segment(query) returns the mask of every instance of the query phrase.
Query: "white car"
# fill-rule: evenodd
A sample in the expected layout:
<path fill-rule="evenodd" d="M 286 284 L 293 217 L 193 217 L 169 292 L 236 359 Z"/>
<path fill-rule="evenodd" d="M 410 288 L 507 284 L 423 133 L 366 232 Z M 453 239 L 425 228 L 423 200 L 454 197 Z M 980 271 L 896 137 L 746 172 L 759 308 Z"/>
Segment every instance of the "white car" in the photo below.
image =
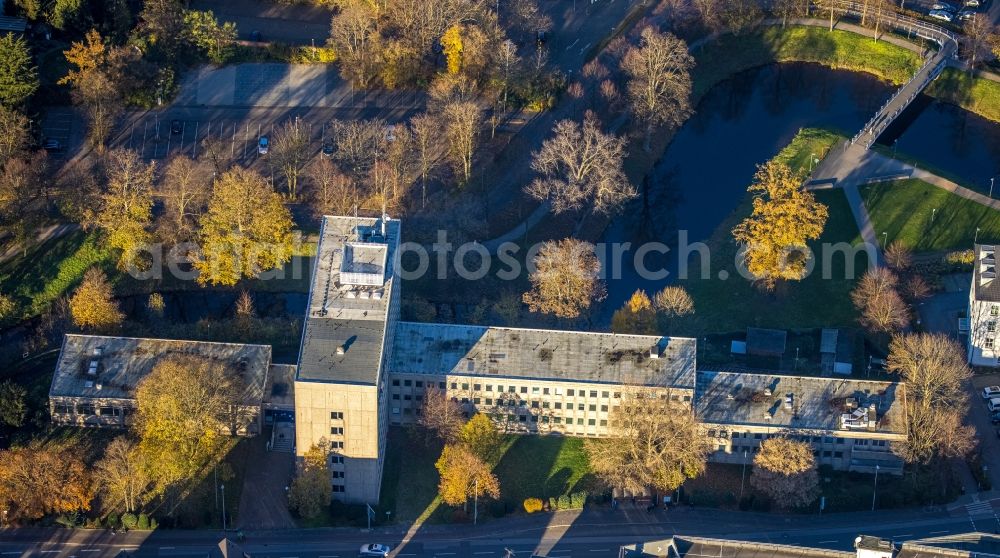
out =
<path fill-rule="evenodd" d="M 366 544 L 361 546 L 359 553 L 359 556 L 364 557 L 371 557 L 384 558 L 388 556 L 390 549 L 389 545 L 377 544 Z"/>
<path fill-rule="evenodd" d="M 929 17 L 947 22 L 952 22 L 954 18 L 954 13 L 949 11 L 941 10 L 931 10 L 928 15 Z"/>
<path fill-rule="evenodd" d="M 982 397 L 984 400 L 988 400 L 994 397 L 1000 396 L 1000 386 L 992 386 L 984 387 L 982 391 Z"/>

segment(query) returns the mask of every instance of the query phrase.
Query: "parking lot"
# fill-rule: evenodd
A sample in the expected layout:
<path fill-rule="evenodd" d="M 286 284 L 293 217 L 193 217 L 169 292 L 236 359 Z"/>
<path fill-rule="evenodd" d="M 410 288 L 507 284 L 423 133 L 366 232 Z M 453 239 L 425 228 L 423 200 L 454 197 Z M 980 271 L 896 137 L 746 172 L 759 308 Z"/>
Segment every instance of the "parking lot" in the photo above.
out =
<path fill-rule="evenodd" d="M 74 116 L 73 110 L 69 108 L 59 107 L 47 110 L 40 124 L 42 140 L 55 140 L 62 148 L 48 151 L 49 157 L 56 160 L 61 160 L 65 158 L 66 154 L 74 139 L 74 126 L 78 124 Z"/>
<path fill-rule="evenodd" d="M 992 4 L 992 0 L 980 0 L 980 5 L 977 7 L 973 5 L 966 6 L 964 0 L 907 0 L 904 5 L 906 9 L 916 11 L 926 16 L 933 8 L 937 4 L 945 4 L 951 7 L 950 11 L 956 13 L 966 10 L 972 10 L 979 13 L 990 14 L 995 15 Z M 957 19 L 951 22 L 959 26 L 962 22 Z M 942 23 L 941 21 L 934 19 L 935 23 Z"/>

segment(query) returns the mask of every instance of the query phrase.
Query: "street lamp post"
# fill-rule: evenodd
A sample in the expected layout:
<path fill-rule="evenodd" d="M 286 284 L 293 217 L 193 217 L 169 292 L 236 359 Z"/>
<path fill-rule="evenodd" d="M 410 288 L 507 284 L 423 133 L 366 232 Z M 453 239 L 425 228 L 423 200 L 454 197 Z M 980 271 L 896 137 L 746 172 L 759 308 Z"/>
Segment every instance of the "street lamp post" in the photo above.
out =
<path fill-rule="evenodd" d="M 883 232 L 883 249 L 885 249 L 887 245 L 887 232 Z"/>
<path fill-rule="evenodd" d="M 991 177 L 990 182 L 990 188 L 989 197 L 992 198 L 992 194 L 993 190 L 994 182 L 995 177 Z"/>
<path fill-rule="evenodd" d="M 978 233 L 980 232 L 980 228 L 978 227 L 977 226 L 975 233 L 974 239 L 974 243 L 975 245 L 978 241 Z"/>
<path fill-rule="evenodd" d="M 740 499 L 741 501 L 744 493 L 745 473 L 748 453 L 747 450 L 744 450 L 744 458 L 742 466 L 741 483 Z"/>
<path fill-rule="evenodd" d="M 931 224 L 933 224 L 935 216 L 936 216 L 936 208 L 932 208 Z"/>
<path fill-rule="evenodd" d="M 816 157 L 815 153 L 810 153 L 809 166 L 809 172 L 811 173 L 813 169 L 813 164 L 816 159 Z"/>
<path fill-rule="evenodd" d="M 220 484 L 221 495 L 222 507 L 222 526 L 224 532 L 226 529 L 226 511 L 224 487 L 224 484 Z"/>
<path fill-rule="evenodd" d="M 474 478 L 474 525 L 477 525 L 478 521 L 478 478 Z"/>
<path fill-rule="evenodd" d="M 872 504 L 872 511 L 875 511 L 876 498 L 877 490 L 877 482 L 879 469 L 879 465 L 876 463 L 875 470 L 875 476 L 873 493 Z"/>

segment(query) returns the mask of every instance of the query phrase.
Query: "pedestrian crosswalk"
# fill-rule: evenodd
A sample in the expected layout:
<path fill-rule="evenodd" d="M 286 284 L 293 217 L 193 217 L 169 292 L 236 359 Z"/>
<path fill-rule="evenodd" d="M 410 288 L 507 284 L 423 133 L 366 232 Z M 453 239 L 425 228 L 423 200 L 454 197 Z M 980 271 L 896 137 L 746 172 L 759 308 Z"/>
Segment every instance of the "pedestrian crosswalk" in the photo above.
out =
<path fill-rule="evenodd" d="M 966 505 L 965 507 L 969 516 L 990 516 L 994 515 L 994 510 L 990 501 L 986 501 L 984 502 L 974 502 Z"/>

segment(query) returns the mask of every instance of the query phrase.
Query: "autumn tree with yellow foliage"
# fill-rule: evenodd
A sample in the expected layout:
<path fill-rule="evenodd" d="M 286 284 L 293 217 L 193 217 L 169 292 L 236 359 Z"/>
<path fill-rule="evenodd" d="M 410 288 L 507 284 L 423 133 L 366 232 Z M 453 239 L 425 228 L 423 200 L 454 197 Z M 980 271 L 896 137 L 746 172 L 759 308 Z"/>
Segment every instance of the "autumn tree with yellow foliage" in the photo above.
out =
<path fill-rule="evenodd" d="M 440 475 L 439 488 L 439 495 L 446 504 L 453 506 L 467 506 L 468 500 L 477 495 L 481 499 L 489 498 L 496 499 L 500 496 L 499 482 L 496 476 L 492 474 L 488 465 L 464 445 L 450 444 L 445 446 L 440 457 L 435 465 Z"/>
<path fill-rule="evenodd" d="M 649 335 L 656 333 L 656 316 L 652 302 L 646 293 L 640 289 L 633 294 L 623 307 L 616 311 L 612 317 L 611 328 L 613 332 L 618 333 Z"/>
<path fill-rule="evenodd" d="M 69 304 L 70 313 L 74 324 L 78 327 L 98 331 L 105 331 L 118 325 L 124 320 L 124 316 L 113 296 L 112 288 L 103 271 L 95 267 L 87 270 L 84 275 L 83 280 L 70 299 Z"/>
<path fill-rule="evenodd" d="M 743 248 L 742 256 L 745 267 L 765 289 L 772 290 L 779 280 L 801 280 L 805 275 L 809 255 L 807 241 L 818 239 L 823 230 L 828 214 L 828 207 L 816 201 L 813 194 L 801 188 L 802 179 L 785 164 L 773 160 L 759 166 L 754 178 L 754 182 L 747 190 L 754 195 L 752 213 L 732 230 L 735 239 Z"/>
<path fill-rule="evenodd" d="M 149 263 L 138 259 L 139 252 L 153 240 L 148 228 L 152 223 L 154 163 L 145 164 L 137 152 L 126 149 L 117 149 L 109 152 L 104 163 L 107 183 L 97 198 L 97 204 L 86 223 L 103 231 L 107 245 L 119 251 L 118 268 L 124 271 L 134 267 L 142 268 Z"/>
<path fill-rule="evenodd" d="M 231 286 L 244 277 L 256 277 L 262 272 L 280 267 L 291 258 L 293 247 L 292 229 L 293 223 L 289 210 L 284 206 L 280 195 L 276 193 L 261 175 L 252 170 L 236 167 L 216 179 L 207 210 L 199 220 L 201 228 L 199 235 L 202 253 L 194 262 L 194 266 L 199 272 L 198 283 Z"/>
<path fill-rule="evenodd" d="M 459 439 L 472 453 L 487 463 L 492 463 L 496 458 L 501 448 L 502 437 L 489 417 L 482 413 L 476 413 L 460 430 Z"/>
<path fill-rule="evenodd" d="M 774 437 L 763 441 L 753 463 L 753 470 L 750 480 L 752 485 L 766 494 L 781 508 L 793 508 L 807 505 L 814 501 L 819 493 L 819 479 L 811 444 L 782 437 Z"/>
<path fill-rule="evenodd" d="M 329 466 L 329 444 L 325 438 L 321 438 L 318 444 L 313 444 L 303 456 L 302 468 L 291 484 L 288 495 L 290 509 L 297 512 L 302 518 L 313 518 L 318 516 L 326 506 L 330 504 L 332 493 Z"/>
<path fill-rule="evenodd" d="M 161 358 L 136 389 L 136 410 L 134 428 L 140 439 L 139 447 L 150 471 L 161 489 L 171 484 L 194 476 L 222 446 L 226 429 L 232 431 L 231 409 L 241 407 L 245 386 L 237 375 L 227 370 L 221 362 L 187 355 L 168 355 Z"/>
<path fill-rule="evenodd" d="M 102 37 L 95 29 L 91 29 L 85 36 L 83 41 L 72 43 L 70 49 L 63 51 L 67 61 L 73 68 L 57 83 L 71 85 L 73 99 L 75 103 L 84 107 L 88 120 L 90 142 L 99 153 L 103 152 L 106 140 L 123 105 L 120 88 L 120 77 L 109 63 L 110 49 L 106 46 Z"/>
<path fill-rule="evenodd" d="M 450 74 L 455 74 L 459 73 L 462 67 L 462 54 L 463 50 L 462 29 L 460 25 L 453 25 L 447 29 L 441 38 L 440 42 L 447 61 L 447 69 Z"/>
<path fill-rule="evenodd" d="M 4 509 L 5 521 L 42 519 L 45 515 L 58 513 L 85 512 L 89 510 L 95 492 L 93 480 L 78 449 L 29 446 L 0 451 L 0 509 Z"/>

